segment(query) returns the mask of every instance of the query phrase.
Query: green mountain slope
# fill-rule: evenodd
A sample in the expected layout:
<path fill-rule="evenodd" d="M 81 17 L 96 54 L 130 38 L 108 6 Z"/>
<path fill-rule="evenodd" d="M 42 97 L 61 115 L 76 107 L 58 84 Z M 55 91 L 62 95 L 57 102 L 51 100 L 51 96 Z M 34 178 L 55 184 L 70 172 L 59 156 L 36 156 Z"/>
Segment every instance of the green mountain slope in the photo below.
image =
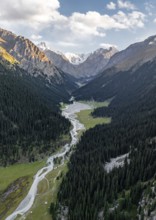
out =
<path fill-rule="evenodd" d="M 58 102 L 64 100 L 68 100 L 68 96 L 64 95 L 64 97 L 58 95 L 58 88 L 48 86 L 43 83 L 42 79 L 32 77 L 18 67 L 14 66 L 8 68 L 8 63 L 1 60 L 0 67 L 0 164 L 4 165 L 21 161 L 33 161 L 39 158 L 39 155 L 45 155 L 50 149 L 50 153 L 58 147 L 57 142 L 63 134 L 67 134 L 69 130 L 70 124 L 67 120 L 62 117 L 58 112 Z"/>
<path fill-rule="evenodd" d="M 124 72 L 120 72 L 113 76 L 107 75 L 97 79 L 81 90 L 75 93 L 78 98 L 102 100 L 114 97 L 108 108 L 100 108 L 94 111 L 93 116 L 107 116 L 112 117 L 112 123 L 109 125 L 100 125 L 87 131 L 82 137 L 80 142 L 77 146 L 76 150 L 72 156 L 69 166 L 69 171 L 64 180 L 61 186 L 59 194 L 59 203 L 62 206 L 55 206 L 64 215 L 68 215 L 68 219 L 73 220 L 79 219 L 84 220 L 94 220 L 98 219 L 113 220 L 130 220 L 139 218 L 151 220 L 155 216 L 156 206 L 155 193 L 156 157 L 156 143 L 155 139 L 156 133 L 156 104 L 155 100 L 156 94 L 156 62 L 152 61 L 145 64 L 135 71 L 131 70 Z M 110 163 L 112 159 L 128 153 L 128 157 L 122 160 L 125 166 L 117 167 L 108 172 L 105 167 L 106 163 Z M 144 205 L 144 198 L 148 198 Z M 67 214 L 62 210 L 68 210 Z M 119 164 L 122 159 L 118 159 Z M 151 187 L 153 190 L 151 193 Z"/>
<path fill-rule="evenodd" d="M 94 80 L 92 82 L 76 91 L 74 94 L 75 95 L 77 99 L 86 99 L 105 100 L 114 97 L 116 101 L 122 97 L 127 97 L 127 101 L 130 98 L 129 95 L 143 96 L 144 95 L 155 85 L 156 78 L 155 77 L 156 72 L 155 67 L 155 63 L 156 61 L 152 61 L 144 64 L 138 68 L 133 68 L 127 71 L 121 71 L 113 75 L 112 76 L 113 69 L 106 70 L 101 76 Z"/>

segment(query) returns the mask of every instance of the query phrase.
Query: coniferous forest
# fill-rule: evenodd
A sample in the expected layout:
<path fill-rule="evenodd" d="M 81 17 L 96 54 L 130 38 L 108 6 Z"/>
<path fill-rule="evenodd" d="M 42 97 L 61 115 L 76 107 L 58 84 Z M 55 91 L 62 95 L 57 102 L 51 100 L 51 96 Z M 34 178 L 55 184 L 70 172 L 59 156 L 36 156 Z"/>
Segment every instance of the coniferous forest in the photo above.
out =
<path fill-rule="evenodd" d="M 57 106 L 52 101 L 53 105 L 49 104 L 50 101 L 46 95 L 47 91 L 42 90 L 42 96 L 40 93 L 40 87 L 35 86 L 31 81 L 31 77 L 22 75 L 22 71 L 18 67 L 15 72 L 15 70 L 6 68 L 2 63 L 0 66 L 0 165 L 4 165 L 12 164 L 19 161 L 28 161 L 30 162 L 36 160 L 39 155 L 45 155 L 50 149 L 50 153 L 56 149 L 59 145 L 58 141 L 61 137 L 61 135 L 65 135 L 69 132 L 70 124 L 65 118 L 63 118 L 60 114 Z M 50 91 L 49 94 L 50 97 Z"/>
<path fill-rule="evenodd" d="M 59 193 L 59 202 L 54 209 L 59 210 L 60 206 L 68 209 L 68 218 L 71 220 L 93 220 L 97 219 L 114 220 L 119 220 L 138 219 L 139 215 L 142 220 L 144 216 L 143 207 L 139 203 L 143 193 L 149 186 L 156 176 L 156 143 L 155 139 L 156 133 L 156 106 L 155 101 L 156 91 L 155 87 L 151 87 L 147 93 L 142 92 L 142 97 L 132 90 L 126 93 L 122 93 L 115 99 L 112 102 L 108 108 L 102 107 L 96 110 L 91 114 L 95 117 L 100 116 L 112 116 L 112 123 L 108 125 L 99 125 L 85 132 L 77 146 L 76 150 L 72 156 L 69 165 L 69 171 L 63 181 Z M 115 168 L 110 172 L 105 171 L 105 164 L 110 161 L 111 158 L 116 158 L 117 156 L 126 154 L 129 153 L 128 158 L 125 158 L 124 166 L 119 168 Z M 156 204 L 152 206 L 148 206 L 149 217 L 151 212 L 155 207 Z"/>

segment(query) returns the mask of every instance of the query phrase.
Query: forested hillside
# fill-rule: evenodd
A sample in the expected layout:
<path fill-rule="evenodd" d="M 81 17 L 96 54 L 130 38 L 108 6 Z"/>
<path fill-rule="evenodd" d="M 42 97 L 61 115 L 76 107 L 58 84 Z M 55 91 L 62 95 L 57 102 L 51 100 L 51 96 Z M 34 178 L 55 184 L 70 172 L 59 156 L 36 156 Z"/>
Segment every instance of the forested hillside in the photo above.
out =
<path fill-rule="evenodd" d="M 147 92 L 155 86 L 156 78 L 155 79 L 156 71 L 156 60 L 154 60 L 144 64 L 138 68 L 134 67 L 131 69 L 127 71 L 120 71 L 117 73 L 113 75 L 114 69 L 109 69 L 107 70 L 99 77 L 87 85 L 74 92 L 74 96 L 78 99 L 93 99 L 101 101 L 115 97 L 114 101 L 119 103 L 120 99 L 123 105 L 123 99 L 128 103 L 132 97 L 136 94 L 137 98 L 146 95 Z"/>
<path fill-rule="evenodd" d="M 114 97 L 108 108 L 101 108 L 94 111 L 93 116 L 112 116 L 112 123 L 109 125 L 100 125 L 88 131 L 83 135 L 69 164 L 69 171 L 63 181 L 59 194 L 59 205 L 55 208 L 60 211 L 60 204 L 67 212 L 62 211 L 63 214 L 67 213 L 69 220 L 93 220 L 97 219 L 114 220 L 119 220 L 138 219 L 139 215 L 143 220 L 145 215 L 149 219 L 156 207 L 155 193 L 150 191 L 155 182 L 156 168 L 156 143 L 155 139 L 156 135 L 156 108 L 155 99 L 156 95 L 155 72 L 155 62 L 148 63 L 136 73 L 128 72 L 124 75 L 116 76 L 116 84 L 114 79 L 110 84 L 110 90 L 105 90 L 106 92 L 95 98 L 99 99 Z M 105 170 L 105 165 L 111 158 L 115 158 L 128 152 L 128 157 L 125 157 L 124 166 L 119 168 L 115 168 L 109 172 Z M 146 202 L 146 208 L 139 203 L 147 189 L 149 190 L 148 197 L 154 199 Z M 142 81 L 138 81 L 142 76 Z"/>
<path fill-rule="evenodd" d="M 59 96 L 57 91 L 55 95 L 54 88 L 46 87 L 40 78 L 35 79 L 22 70 L 18 67 L 14 66 L 8 67 L 8 63 L 1 61 L 0 68 L 0 165 L 5 165 L 14 163 L 20 161 L 33 161 L 45 155 L 50 149 L 50 152 L 54 151 L 58 146 L 58 141 L 63 134 L 67 134 L 70 127 L 70 123 L 58 113 L 58 102 L 64 100 L 64 99 L 68 100 L 68 96 L 63 97 Z"/>

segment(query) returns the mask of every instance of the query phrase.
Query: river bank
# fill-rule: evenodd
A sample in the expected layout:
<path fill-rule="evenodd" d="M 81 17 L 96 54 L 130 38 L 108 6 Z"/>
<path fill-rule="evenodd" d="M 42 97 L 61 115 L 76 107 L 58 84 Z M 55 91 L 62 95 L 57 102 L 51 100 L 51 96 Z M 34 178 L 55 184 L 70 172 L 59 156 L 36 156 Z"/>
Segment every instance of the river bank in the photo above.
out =
<path fill-rule="evenodd" d="M 5 219 L 8 220 L 12 220 L 16 219 L 17 216 L 24 216 L 30 209 L 34 203 L 36 197 L 37 191 L 38 186 L 41 181 L 53 170 L 54 170 L 55 165 L 54 162 L 55 159 L 62 158 L 62 165 L 65 160 L 65 158 L 66 154 L 70 151 L 71 147 L 77 143 L 78 139 L 78 133 L 79 131 L 84 129 L 84 125 L 79 122 L 76 117 L 76 113 L 77 113 L 83 110 L 90 109 L 91 109 L 91 106 L 82 103 L 74 102 L 73 104 L 66 106 L 66 108 L 62 110 L 62 115 L 68 119 L 69 119 L 72 125 L 72 130 L 70 131 L 71 137 L 71 143 L 64 146 L 61 151 L 48 158 L 47 163 L 47 165 L 38 171 L 34 178 L 34 180 L 29 192 L 25 198 L 20 204 L 16 210 L 9 216 Z"/>

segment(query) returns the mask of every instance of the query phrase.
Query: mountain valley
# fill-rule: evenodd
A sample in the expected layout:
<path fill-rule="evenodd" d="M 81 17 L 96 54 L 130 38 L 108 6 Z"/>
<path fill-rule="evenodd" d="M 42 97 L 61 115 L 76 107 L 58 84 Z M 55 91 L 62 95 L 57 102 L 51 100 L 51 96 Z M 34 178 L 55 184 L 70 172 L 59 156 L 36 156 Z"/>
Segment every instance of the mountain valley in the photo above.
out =
<path fill-rule="evenodd" d="M 102 48 L 97 49 L 97 50 L 92 53 L 86 54 L 80 54 L 80 55 L 68 53 L 64 54 L 60 52 L 56 52 L 51 50 L 47 48 L 45 44 L 44 49 L 42 46 L 41 48 L 45 53 L 51 62 L 52 62 L 66 73 L 68 73 L 73 76 L 77 79 L 83 79 L 85 82 L 87 77 L 88 78 L 92 79 L 102 71 L 108 63 L 111 57 L 119 51 L 114 47 L 110 47 L 106 49 Z"/>
<path fill-rule="evenodd" d="M 0 183 L 6 186 L 0 192 L 0 204 L 4 204 L 0 211 L 0 218 L 10 220 L 19 219 L 19 215 L 27 220 L 33 219 L 72 220 L 155 220 L 156 216 L 156 99 L 156 36 L 152 36 L 141 42 L 133 44 L 120 52 L 113 46 L 106 49 L 100 48 L 91 53 L 85 54 L 64 53 L 53 51 L 43 42 L 37 45 L 30 40 L 6 30 L 0 28 L 0 165 L 0 169 L 10 169 L 15 166 L 34 166 L 32 173 L 26 169 L 26 175 L 20 167 L 17 177 L 7 184 L 3 184 L 3 176 L 0 177 Z M 11 199 L 13 188 L 14 192 L 15 205 Z M 107 170 L 105 165 L 109 165 L 111 169 Z M 12 207 L 10 214 L 9 207 L 10 203 Z M 33 177 L 35 170 L 37 174 Z M 16 202 L 18 195 L 20 199 Z"/>

